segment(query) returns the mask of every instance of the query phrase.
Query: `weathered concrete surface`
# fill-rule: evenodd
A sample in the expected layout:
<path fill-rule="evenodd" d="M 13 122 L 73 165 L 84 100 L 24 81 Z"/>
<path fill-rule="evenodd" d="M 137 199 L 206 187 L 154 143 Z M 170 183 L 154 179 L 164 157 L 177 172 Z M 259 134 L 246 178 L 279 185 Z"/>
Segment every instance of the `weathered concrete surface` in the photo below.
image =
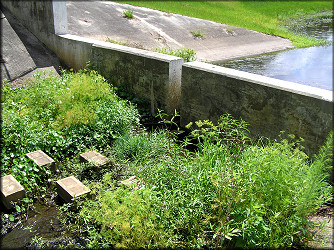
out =
<path fill-rule="evenodd" d="M 183 64 L 182 73 L 182 79 L 181 120 L 181 126 L 184 127 L 190 122 L 209 119 L 216 122 L 222 114 L 227 113 L 231 114 L 235 119 L 242 119 L 249 123 L 249 128 L 254 139 L 260 136 L 272 138 L 277 138 L 281 130 L 289 134 L 293 134 L 304 139 L 303 145 L 304 145 L 308 154 L 316 153 L 325 140 L 329 133 L 333 128 L 333 92 L 321 89 L 244 72 L 199 62 L 192 62 Z"/>
<path fill-rule="evenodd" d="M 92 61 L 99 72 L 116 86 L 121 86 L 126 89 L 129 93 L 139 96 L 150 103 L 152 114 L 156 113 L 158 108 L 163 110 L 169 114 L 173 114 L 175 109 L 179 110 L 180 104 L 181 82 L 181 70 L 184 59 L 168 55 L 132 48 L 128 48 L 115 44 L 100 42 L 100 44 L 94 44 L 92 50 Z"/>
<path fill-rule="evenodd" d="M 86 186 L 73 176 L 71 176 L 57 181 L 56 184 L 57 192 L 62 199 L 66 202 L 70 202 L 74 197 L 77 197 L 90 193 L 90 189 L 86 187 Z"/>
<path fill-rule="evenodd" d="M 12 202 L 16 202 L 21 199 L 25 197 L 25 191 L 24 189 L 16 179 L 11 175 L 5 175 L 7 176 L 2 176 L 0 181 L 1 185 L 1 199 L 6 208 L 9 209 L 13 207 L 11 203 Z"/>
<path fill-rule="evenodd" d="M 46 167 L 50 168 L 50 170 L 54 172 L 56 170 L 55 167 L 55 161 L 45 153 L 43 151 L 39 150 L 32 152 L 26 154 L 26 156 L 30 159 L 34 161 L 34 163 L 40 167 Z"/>
<path fill-rule="evenodd" d="M 58 72 L 61 64 L 56 55 L 50 50 L 22 25 L 18 19 L 13 16 L 10 12 L 3 8 L 1 11 L 2 16 L 1 20 L 2 30 L 2 50 L 1 75 L 2 79 L 7 79 L 11 81 L 15 80 L 19 83 L 22 78 L 26 79 L 30 78 L 36 69 Z"/>
<path fill-rule="evenodd" d="M 80 162 L 84 162 L 84 163 L 88 162 L 94 164 L 96 166 L 102 166 L 106 164 L 107 162 L 107 158 L 99 153 L 95 151 L 90 151 L 80 154 L 79 159 L 80 157 Z"/>
<path fill-rule="evenodd" d="M 67 1 L 68 23 L 68 33 L 89 38 L 106 41 L 107 37 L 117 41 L 129 42 L 148 49 L 167 48 L 177 49 L 178 48 L 190 48 L 196 50 L 198 59 L 210 62 L 239 57 L 281 50 L 293 47 L 289 40 L 264 34 L 258 32 L 205 20 L 139 7 L 107 1 Z M 123 10 L 133 10 L 134 19 L 128 19 L 123 17 Z M 204 34 L 204 38 L 200 39 L 196 38 L 192 35 L 191 31 L 200 31 Z"/>

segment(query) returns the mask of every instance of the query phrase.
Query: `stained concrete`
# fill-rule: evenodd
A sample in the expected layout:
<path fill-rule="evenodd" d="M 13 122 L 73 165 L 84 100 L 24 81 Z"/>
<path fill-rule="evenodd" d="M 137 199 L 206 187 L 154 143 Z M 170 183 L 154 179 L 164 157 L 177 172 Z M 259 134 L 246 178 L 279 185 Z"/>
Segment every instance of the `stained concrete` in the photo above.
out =
<path fill-rule="evenodd" d="M 124 4 L 115 3 L 110 1 L 67 1 L 68 27 L 68 33 L 71 34 L 104 41 L 108 38 L 118 41 L 126 42 L 140 48 L 150 49 L 169 48 L 173 49 L 184 48 L 190 48 L 196 51 L 198 60 L 213 62 L 221 61 L 227 59 L 252 55 L 287 49 L 293 47 L 289 40 L 278 37 L 271 36 L 254 31 L 214 22 L 145 8 Z M 129 19 L 124 17 L 123 10 L 133 10 L 134 19 Z M 200 31 L 204 34 L 204 38 L 195 38 L 190 31 Z"/>
<path fill-rule="evenodd" d="M 80 154 L 80 162 L 88 162 L 94 164 L 96 166 L 102 166 L 106 164 L 107 162 L 107 158 L 99 153 L 95 151 L 90 151 Z"/>
<path fill-rule="evenodd" d="M 29 159 L 33 160 L 35 164 L 36 164 L 40 167 L 49 167 L 51 171 L 55 171 L 55 161 L 50 157 L 42 151 L 40 150 L 36 150 L 38 151 L 31 152 L 26 154 L 26 155 Z"/>
<path fill-rule="evenodd" d="M 13 16 L 10 12 L 3 8 L 1 8 L 2 48 L 1 75 L 2 80 L 6 79 L 10 81 L 21 83 L 23 79 L 29 79 L 36 71 L 44 71 L 53 72 L 53 74 L 59 73 L 59 69 L 62 64 L 55 54 L 50 50 L 41 42 Z"/>
<path fill-rule="evenodd" d="M 2 176 L 0 180 L 1 186 L 1 199 L 6 208 L 9 209 L 13 207 L 14 206 L 10 203 L 12 202 L 16 202 L 21 199 L 25 197 L 25 191 L 24 189 L 16 179 L 11 175 L 5 175 L 7 176 Z"/>
<path fill-rule="evenodd" d="M 77 197 L 90 193 L 90 188 L 89 190 L 86 186 L 73 176 L 71 176 L 57 181 L 56 184 L 57 191 L 59 195 L 65 202 L 69 202 L 75 197 Z"/>

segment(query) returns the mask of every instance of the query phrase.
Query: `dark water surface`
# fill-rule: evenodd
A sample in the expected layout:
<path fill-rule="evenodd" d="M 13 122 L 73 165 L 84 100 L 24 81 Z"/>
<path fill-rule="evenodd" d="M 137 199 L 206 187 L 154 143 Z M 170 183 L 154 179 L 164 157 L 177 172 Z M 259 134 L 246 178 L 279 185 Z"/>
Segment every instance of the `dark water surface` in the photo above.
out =
<path fill-rule="evenodd" d="M 221 63 L 220 66 L 271 77 L 277 79 L 289 81 L 320 88 L 333 91 L 333 48 L 331 44 L 327 46 L 317 46 L 313 47 L 292 49 L 279 52 L 265 54 L 251 57 L 235 59 Z M 322 25 L 314 28 L 305 28 L 304 33 L 316 38 L 322 38 L 333 42 L 333 34 L 332 25 Z"/>

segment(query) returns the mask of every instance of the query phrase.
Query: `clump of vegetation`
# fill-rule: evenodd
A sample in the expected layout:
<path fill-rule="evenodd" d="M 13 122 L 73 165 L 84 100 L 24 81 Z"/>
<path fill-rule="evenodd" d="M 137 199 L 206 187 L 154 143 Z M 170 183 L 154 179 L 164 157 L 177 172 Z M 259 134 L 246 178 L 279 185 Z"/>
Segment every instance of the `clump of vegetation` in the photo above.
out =
<path fill-rule="evenodd" d="M 163 48 L 164 49 L 155 50 L 155 52 L 171 55 L 183 58 L 186 62 L 196 61 L 196 52 L 192 49 L 188 48 L 182 49 L 178 49 L 174 50 Z"/>
<path fill-rule="evenodd" d="M 134 18 L 133 13 L 133 11 L 131 10 L 124 10 L 123 13 L 123 15 L 125 18 L 132 19 Z"/>
<path fill-rule="evenodd" d="M 106 80 L 94 71 L 89 72 L 69 73 L 63 73 L 61 77 L 46 78 L 36 75 L 35 80 L 25 88 L 14 88 L 5 84 L 3 88 L 2 105 L 3 111 L 2 134 L 3 138 L 2 155 L 3 156 L 1 169 L 3 174 L 11 174 L 29 190 L 35 190 L 45 177 L 50 174 L 48 170 L 37 168 L 24 154 L 37 150 L 41 150 L 59 162 L 71 158 L 87 148 L 94 147 L 102 151 L 114 140 L 119 136 L 130 133 L 133 128 L 139 124 L 139 115 L 136 109 L 126 101 L 119 98 Z"/>
<path fill-rule="evenodd" d="M 204 34 L 200 31 L 190 31 L 192 35 L 196 38 L 204 38 Z"/>

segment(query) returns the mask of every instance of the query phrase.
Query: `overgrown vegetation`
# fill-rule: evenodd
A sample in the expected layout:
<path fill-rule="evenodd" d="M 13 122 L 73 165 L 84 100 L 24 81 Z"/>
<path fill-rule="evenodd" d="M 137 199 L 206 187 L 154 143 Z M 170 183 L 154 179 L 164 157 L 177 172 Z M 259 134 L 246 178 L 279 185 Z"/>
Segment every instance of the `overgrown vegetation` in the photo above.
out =
<path fill-rule="evenodd" d="M 291 23 L 304 16 L 308 16 L 317 15 L 323 11 L 327 11 L 332 14 L 332 10 L 333 6 L 331 1 L 122 1 L 122 3 L 127 3 L 133 5 L 145 7 L 159 10 L 213 21 L 221 23 L 254 30 L 272 35 L 283 37 L 291 40 L 296 47 L 305 47 L 315 45 L 321 45 L 325 42 L 321 39 L 317 39 L 306 36 L 302 33 L 286 28 Z M 299 23 L 298 26 L 303 27 L 303 23 Z"/>
<path fill-rule="evenodd" d="M 158 49 L 154 51 L 156 52 L 171 55 L 183 58 L 186 62 L 196 61 L 196 52 L 192 49 L 188 48 L 180 49 L 173 50 L 171 49 L 161 48 L 163 49 Z"/>
<path fill-rule="evenodd" d="M 199 121 L 186 127 L 192 132 L 185 139 L 179 140 L 180 128 L 175 132 L 159 129 L 148 132 L 139 128 L 138 113 L 133 105 L 117 96 L 112 87 L 94 71 L 83 71 L 78 73 L 64 72 L 61 78 L 45 78 L 38 76 L 27 88 L 13 88 L 5 84 L 2 97 L 3 119 L 2 175 L 11 174 L 28 189 L 28 197 L 33 197 L 38 186 L 51 175 L 46 169 L 39 169 L 26 160 L 25 153 L 40 149 L 58 161 L 61 166 L 59 173 L 54 176 L 54 180 L 71 173 L 92 189 L 92 197 L 75 199 L 72 203 L 61 205 L 62 214 L 61 219 L 69 231 L 85 237 L 86 247 L 111 247 L 128 248 L 151 247 L 257 247 L 274 248 L 303 246 L 315 236 L 314 224 L 306 217 L 330 199 L 332 191 L 328 172 L 332 169 L 333 131 L 315 159 L 309 159 L 302 151 L 298 141 L 293 138 L 259 143 L 252 142 L 248 136 L 247 124 L 225 113 L 216 125 L 209 121 Z M 88 149 L 95 149 L 112 159 L 111 163 L 98 171 L 88 164 L 78 163 L 77 155 Z M 137 176 L 140 182 L 129 187 L 118 182 L 132 176 Z M 164 114 L 159 113 L 161 120 L 166 124 L 176 126 L 175 119 L 165 121 Z M 43 246 L 43 239 L 38 238 L 38 244 Z M 187 149 L 192 143 L 194 150 Z"/>
<path fill-rule="evenodd" d="M 45 178 L 45 173 L 50 174 L 49 170 L 36 168 L 32 162 L 24 154 L 37 150 L 42 150 L 57 161 L 64 161 L 91 147 L 104 151 L 117 137 L 128 133 L 139 124 L 139 116 L 137 110 L 125 100 L 121 100 L 114 92 L 111 86 L 99 75 L 95 71 L 89 72 L 63 73 L 62 77 L 45 78 L 40 75 L 36 75 L 34 82 L 25 88 L 13 88 L 6 84 L 3 86 L 2 107 L 2 163 L 1 167 L 2 175 L 11 174 L 30 191 L 35 191 L 39 185 Z"/>

